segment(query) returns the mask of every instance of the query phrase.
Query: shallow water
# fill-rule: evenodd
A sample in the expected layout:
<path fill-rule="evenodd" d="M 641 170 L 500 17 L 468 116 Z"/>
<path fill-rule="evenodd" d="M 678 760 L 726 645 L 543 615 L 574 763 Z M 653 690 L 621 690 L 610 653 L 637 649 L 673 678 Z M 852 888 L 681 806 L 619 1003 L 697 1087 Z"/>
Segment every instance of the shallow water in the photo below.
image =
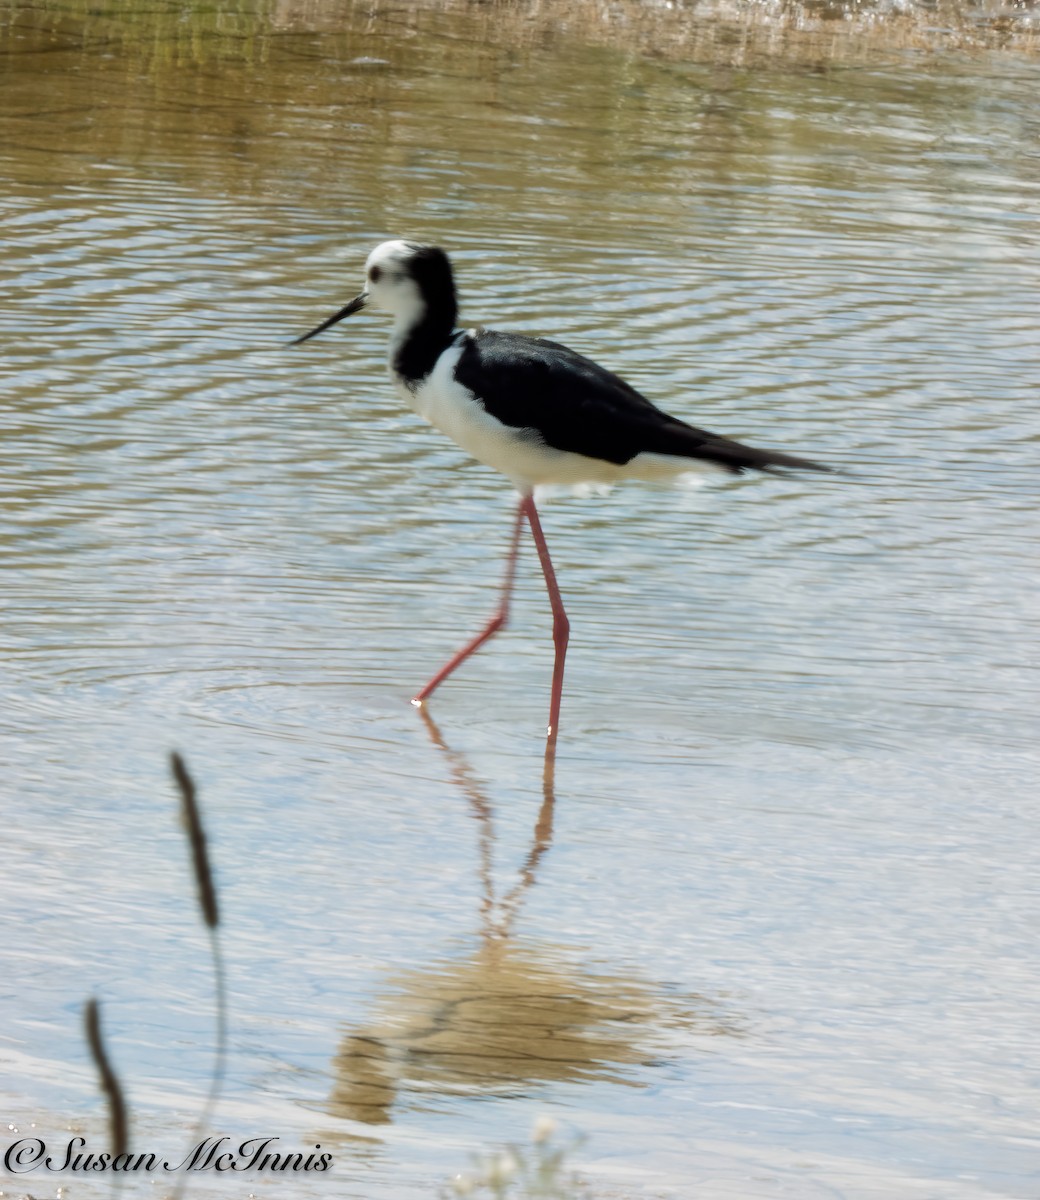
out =
<path fill-rule="evenodd" d="M 587 1136 L 572 1156 L 596 1196 L 1030 1197 L 1037 1180 L 1037 590 L 1040 166 L 1034 60 L 1006 55 L 895 55 L 813 63 L 779 57 L 750 69 L 586 41 L 577 28 L 519 35 L 486 13 L 293 8 L 189 14 L 14 5 L 0 23 L 3 333 L 0 723 L 8 810 L 1 979 L 5 1109 L 16 1135 L 105 1144 L 104 1108 L 79 1030 L 80 1003 L 94 992 L 133 1107 L 136 1147 L 182 1158 L 206 1089 L 212 1039 L 212 980 L 165 756 L 178 746 L 198 778 L 220 883 L 231 1008 L 230 1069 L 212 1133 L 332 1151 L 332 1174 L 293 1176 L 294 1192 L 375 1198 L 431 1196 L 478 1151 L 523 1139 L 539 1113 Z M 385 378 L 385 321 L 367 312 L 302 348 L 284 346 L 358 291 L 365 254 L 381 238 L 405 235 L 443 244 L 455 257 L 466 320 L 555 336 L 619 371 L 666 408 L 700 425 L 845 467 L 847 476 L 749 479 L 698 490 L 631 488 L 546 505 L 543 516 L 573 625 L 554 789 L 543 788 L 542 745 L 551 659 L 548 613 L 533 554 L 525 549 L 511 628 L 438 693 L 429 726 L 406 701 L 491 607 L 509 527 L 509 486 L 401 410 Z M 108 1178 L 32 1173 L 11 1182 L 15 1190 L 100 1195 Z M 282 1177 L 202 1173 L 188 1194 L 282 1191 Z"/>

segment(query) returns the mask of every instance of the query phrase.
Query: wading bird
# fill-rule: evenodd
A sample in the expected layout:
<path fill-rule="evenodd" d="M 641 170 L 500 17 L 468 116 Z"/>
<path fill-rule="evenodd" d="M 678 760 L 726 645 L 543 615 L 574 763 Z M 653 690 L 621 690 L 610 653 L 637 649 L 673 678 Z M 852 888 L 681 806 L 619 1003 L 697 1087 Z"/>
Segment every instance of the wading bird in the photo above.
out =
<path fill-rule="evenodd" d="M 486 626 L 446 663 L 412 700 L 419 707 L 454 670 L 506 624 L 523 522 L 528 522 L 543 571 L 552 611 L 555 654 L 548 729 L 549 740 L 557 738 L 569 625 L 534 500 L 534 489 L 540 485 L 612 484 L 627 479 L 666 481 L 695 472 L 739 474 L 751 469 L 768 472 L 784 469 L 830 470 L 815 462 L 778 452 L 755 448 L 692 426 L 662 411 L 615 374 L 554 341 L 480 328 L 456 329 L 457 300 L 451 263 L 442 248 L 397 239 L 380 244 L 366 259 L 366 288 L 337 313 L 291 344 L 300 344 L 372 302 L 394 317 L 388 358 L 392 378 L 403 401 L 478 460 L 503 472 L 520 494 L 499 605 Z"/>

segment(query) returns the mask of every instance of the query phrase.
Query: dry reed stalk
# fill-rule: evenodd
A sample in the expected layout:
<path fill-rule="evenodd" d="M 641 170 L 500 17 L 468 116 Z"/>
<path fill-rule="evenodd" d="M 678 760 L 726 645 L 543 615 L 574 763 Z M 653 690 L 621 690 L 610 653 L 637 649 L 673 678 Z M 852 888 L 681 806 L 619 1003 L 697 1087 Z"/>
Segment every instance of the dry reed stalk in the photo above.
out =
<path fill-rule="evenodd" d="M 89 1048 L 99 1072 L 102 1090 L 108 1099 L 111 1137 L 111 1151 L 114 1157 L 128 1152 L 128 1115 L 122 1088 L 105 1050 L 100 1021 L 100 1007 L 96 998 L 92 997 L 87 1001 L 84 1011 L 84 1025 Z"/>

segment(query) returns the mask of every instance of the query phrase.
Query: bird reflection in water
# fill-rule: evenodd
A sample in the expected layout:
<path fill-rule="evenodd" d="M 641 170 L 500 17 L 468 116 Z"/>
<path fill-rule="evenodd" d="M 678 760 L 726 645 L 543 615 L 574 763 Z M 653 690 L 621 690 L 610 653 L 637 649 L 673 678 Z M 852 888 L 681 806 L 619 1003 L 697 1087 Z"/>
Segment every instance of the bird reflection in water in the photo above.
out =
<path fill-rule="evenodd" d="M 467 801 L 478 828 L 481 922 L 475 947 L 446 952 L 423 968 L 392 977 L 367 1026 L 345 1032 L 333 1062 L 334 1085 L 329 1102 L 329 1115 L 373 1125 L 391 1123 L 394 1108 L 419 1103 L 428 1108 L 437 1096 L 517 1096 L 551 1083 L 607 1082 L 645 1087 L 645 1069 L 689 1046 L 691 1036 L 738 1034 L 738 1024 L 714 1002 L 698 995 L 680 995 L 631 975 L 607 974 L 589 969 L 578 950 L 516 936 L 512 926 L 552 841 L 554 803 L 552 749 L 546 755 L 541 803 L 527 853 L 512 887 L 497 899 L 493 873 L 495 842 L 493 806 L 464 757 L 450 748 L 425 709 L 422 715 L 433 744 L 448 758 L 452 779 Z"/>

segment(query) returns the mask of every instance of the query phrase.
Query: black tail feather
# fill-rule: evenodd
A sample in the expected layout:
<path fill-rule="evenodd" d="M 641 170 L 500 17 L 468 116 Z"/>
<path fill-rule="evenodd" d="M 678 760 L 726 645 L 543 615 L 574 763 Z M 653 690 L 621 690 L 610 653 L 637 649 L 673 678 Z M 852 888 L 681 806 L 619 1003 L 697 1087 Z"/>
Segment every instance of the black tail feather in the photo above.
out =
<path fill-rule="evenodd" d="M 783 470 L 803 470 L 834 473 L 834 468 L 815 461 L 777 451 L 755 447 L 687 425 L 673 418 L 671 423 L 658 428 L 652 449 L 659 453 L 711 462 L 734 474 L 742 474 L 750 469 L 775 474 Z"/>

